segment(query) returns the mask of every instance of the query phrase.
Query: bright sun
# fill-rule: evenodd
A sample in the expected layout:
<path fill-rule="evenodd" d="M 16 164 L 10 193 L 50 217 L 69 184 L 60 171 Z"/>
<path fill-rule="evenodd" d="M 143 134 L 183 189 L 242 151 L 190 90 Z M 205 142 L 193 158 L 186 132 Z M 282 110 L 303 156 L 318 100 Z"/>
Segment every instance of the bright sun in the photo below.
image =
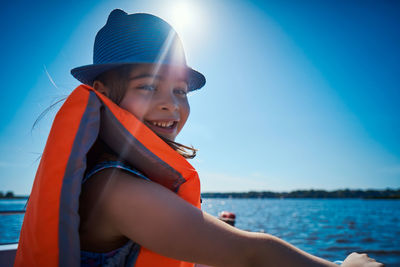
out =
<path fill-rule="evenodd" d="M 179 34 L 185 34 L 185 32 L 192 32 L 198 29 L 200 25 L 199 13 L 200 11 L 198 6 L 194 0 L 182 0 L 180 1 L 176 1 L 172 2 L 168 10 L 170 10 L 169 22 L 175 29 Z"/>
<path fill-rule="evenodd" d="M 169 0 L 167 5 L 165 5 L 163 9 L 164 17 L 169 24 L 175 29 L 184 45 L 186 51 L 200 47 L 203 41 L 207 38 L 206 35 L 209 35 L 207 26 L 208 22 L 205 18 L 206 13 L 205 11 L 205 7 L 202 0 Z"/>
<path fill-rule="evenodd" d="M 184 28 L 186 27 L 190 27 L 192 22 L 193 22 L 194 10 L 191 10 L 189 3 L 185 2 L 181 2 L 176 4 L 176 6 L 172 7 L 172 18 L 171 16 L 172 21 L 171 22 L 175 28 L 182 30 L 186 29 Z"/>

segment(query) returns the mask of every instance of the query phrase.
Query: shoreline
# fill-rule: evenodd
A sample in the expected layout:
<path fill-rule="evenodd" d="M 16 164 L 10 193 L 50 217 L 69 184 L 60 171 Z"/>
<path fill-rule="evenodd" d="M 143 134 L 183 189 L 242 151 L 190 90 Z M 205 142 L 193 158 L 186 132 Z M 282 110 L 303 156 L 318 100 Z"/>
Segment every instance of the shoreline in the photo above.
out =
<path fill-rule="evenodd" d="M 317 189 L 303 190 L 296 190 L 288 192 L 260 191 L 236 192 L 205 192 L 201 193 L 201 198 L 249 198 L 247 199 L 258 198 L 283 199 L 368 199 L 389 199 L 396 200 L 400 199 L 400 189 L 392 189 L 388 188 L 383 190 L 371 189 L 362 190 L 358 189 L 343 189 L 330 191 Z M 29 199 L 29 195 L 14 195 L 10 191 L 8 195 L 0 195 L 0 199 L 10 200 Z"/>
<path fill-rule="evenodd" d="M 360 190 L 353 190 L 349 189 L 328 191 L 324 190 L 316 190 L 312 189 L 310 190 L 297 190 L 289 192 L 256 191 L 244 192 L 205 192 L 201 194 L 202 197 L 207 198 L 264 198 L 287 199 L 297 199 L 301 198 L 314 199 L 400 199 L 400 189 L 392 189 L 378 190 L 374 189 Z"/>
<path fill-rule="evenodd" d="M 10 200 L 23 199 L 27 199 L 30 197 L 28 196 L 15 196 L 11 197 L 0 197 L 0 200 Z"/>

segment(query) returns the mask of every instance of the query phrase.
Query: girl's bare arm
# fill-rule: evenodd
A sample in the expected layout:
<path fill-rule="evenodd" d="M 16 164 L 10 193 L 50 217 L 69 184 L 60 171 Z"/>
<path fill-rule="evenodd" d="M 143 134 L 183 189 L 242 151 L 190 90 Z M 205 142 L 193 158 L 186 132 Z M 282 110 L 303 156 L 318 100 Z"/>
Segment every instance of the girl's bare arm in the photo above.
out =
<path fill-rule="evenodd" d="M 158 184 L 133 177 L 125 172 L 113 169 L 115 170 L 103 173 L 107 176 L 107 186 L 103 187 L 102 197 L 98 204 L 102 209 L 103 219 L 114 229 L 126 237 L 155 252 L 165 256 L 186 261 L 201 263 L 213 266 L 331 266 L 338 265 L 311 255 L 278 238 L 267 234 L 246 232 L 233 227 L 194 207 L 169 190 Z"/>

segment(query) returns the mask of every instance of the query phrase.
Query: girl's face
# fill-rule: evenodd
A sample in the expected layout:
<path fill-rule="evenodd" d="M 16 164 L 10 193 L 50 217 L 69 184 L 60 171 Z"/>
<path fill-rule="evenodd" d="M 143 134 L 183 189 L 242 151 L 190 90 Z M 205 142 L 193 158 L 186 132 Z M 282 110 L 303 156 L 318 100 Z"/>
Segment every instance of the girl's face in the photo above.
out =
<path fill-rule="evenodd" d="M 133 114 L 157 134 L 170 140 L 174 141 L 176 137 L 183 127 L 187 120 L 190 110 L 187 97 L 188 88 L 184 70 L 166 66 L 159 66 L 151 64 L 140 64 L 131 71 L 128 82 L 126 92 L 120 103 L 120 107 L 124 108 Z"/>

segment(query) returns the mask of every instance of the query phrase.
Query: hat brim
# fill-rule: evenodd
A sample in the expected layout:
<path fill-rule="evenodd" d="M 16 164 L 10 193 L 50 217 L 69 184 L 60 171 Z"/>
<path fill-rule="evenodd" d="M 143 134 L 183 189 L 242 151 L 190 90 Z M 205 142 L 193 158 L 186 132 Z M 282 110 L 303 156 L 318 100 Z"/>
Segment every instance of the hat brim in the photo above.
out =
<path fill-rule="evenodd" d="M 122 62 L 118 63 L 95 64 L 87 65 L 75 68 L 71 70 L 71 74 L 78 80 L 84 84 L 91 86 L 96 78 L 101 74 L 109 70 L 125 65 L 147 63 L 149 62 L 137 62 L 133 63 L 127 62 Z M 189 67 L 185 66 L 187 73 L 187 77 L 188 87 L 189 91 L 193 91 L 199 89 L 205 85 L 206 81 L 204 75 L 197 71 Z M 162 65 L 168 65 L 167 63 Z"/>

